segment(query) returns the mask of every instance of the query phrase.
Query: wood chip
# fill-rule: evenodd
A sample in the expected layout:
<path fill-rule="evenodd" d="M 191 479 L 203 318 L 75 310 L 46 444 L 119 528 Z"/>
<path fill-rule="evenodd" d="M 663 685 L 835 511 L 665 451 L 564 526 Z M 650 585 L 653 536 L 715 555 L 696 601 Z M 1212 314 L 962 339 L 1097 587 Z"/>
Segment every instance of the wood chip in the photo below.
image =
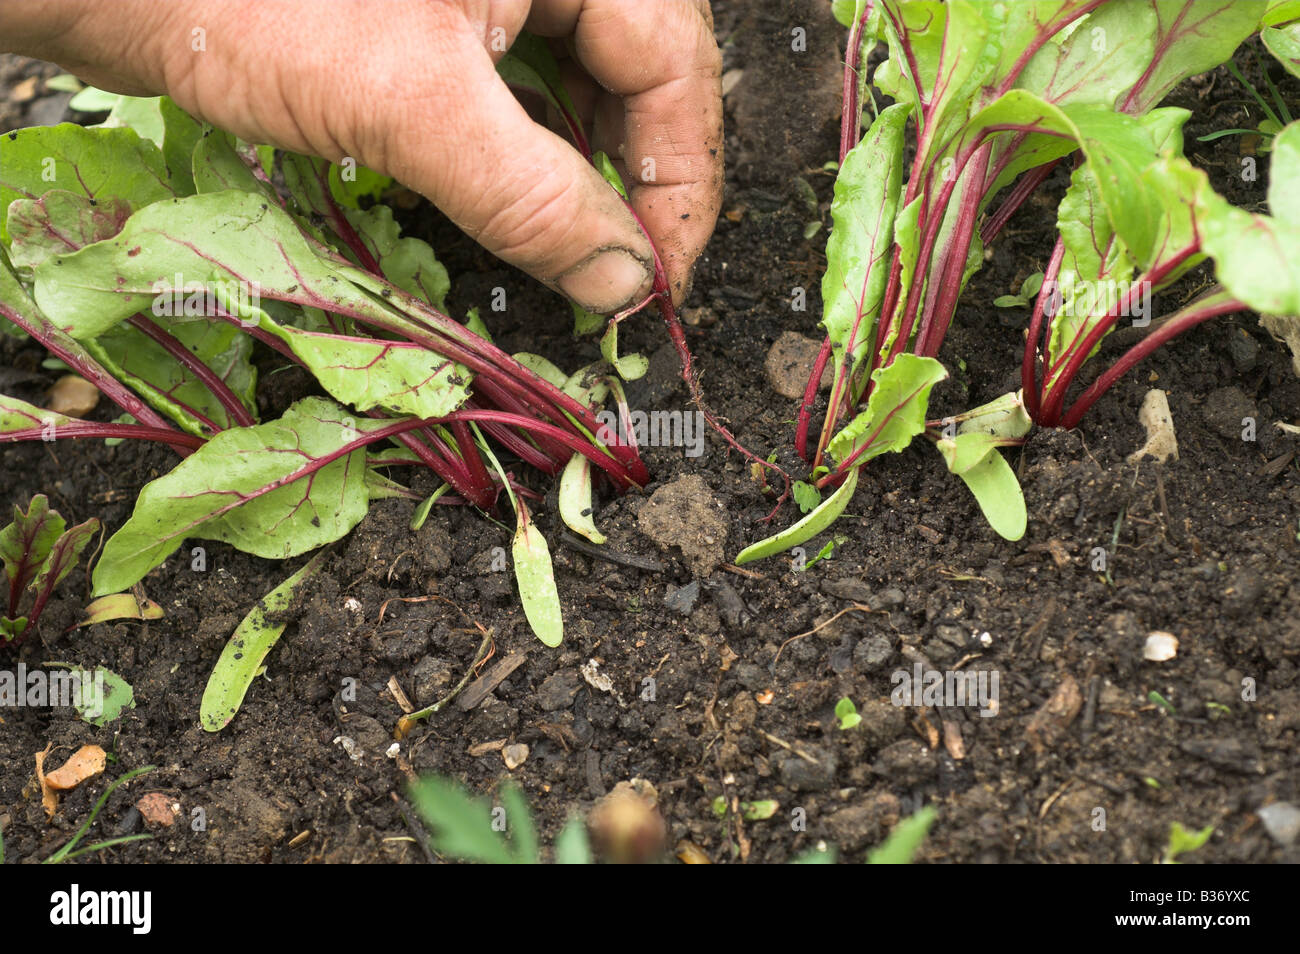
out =
<path fill-rule="evenodd" d="M 457 698 L 456 705 L 462 711 L 468 712 L 478 705 L 527 659 L 527 652 L 513 651 L 503 658 L 484 675 L 474 682 Z"/>
<path fill-rule="evenodd" d="M 54 746 L 49 745 L 46 749 L 35 754 L 36 772 L 42 792 L 42 802 L 48 818 L 52 818 L 58 807 L 58 792 L 72 789 L 85 781 L 102 774 L 106 766 L 106 753 L 100 746 L 82 746 L 58 769 L 48 774 L 44 772 L 44 761 Z"/>
<path fill-rule="evenodd" d="M 1067 673 L 1053 694 L 1031 718 L 1026 729 L 1026 735 L 1035 752 L 1041 753 L 1058 738 L 1077 716 L 1082 706 L 1082 696 L 1076 680 Z"/>

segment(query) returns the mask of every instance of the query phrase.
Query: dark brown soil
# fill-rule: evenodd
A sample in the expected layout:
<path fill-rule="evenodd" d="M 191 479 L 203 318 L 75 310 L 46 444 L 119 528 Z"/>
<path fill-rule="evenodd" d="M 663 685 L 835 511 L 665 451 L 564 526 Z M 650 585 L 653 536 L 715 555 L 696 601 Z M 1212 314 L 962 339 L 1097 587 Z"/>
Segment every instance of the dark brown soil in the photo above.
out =
<path fill-rule="evenodd" d="M 116 724 L 98 730 L 60 711 L 5 710 L 0 727 L 0 822 L 9 859 L 42 859 L 67 839 L 104 788 L 103 778 L 67 795 L 48 824 L 35 786 L 33 754 L 53 743 L 52 764 L 91 741 L 115 755 L 107 776 L 150 763 L 158 769 L 109 801 L 92 837 L 141 831 L 134 800 L 153 790 L 180 801 L 184 820 L 150 840 L 99 853 L 98 861 L 425 861 L 398 807 L 411 773 L 442 772 L 487 793 L 509 776 L 522 783 L 548 837 L 620 781 L 641 776 L 656 785 L 673 844 L 688 838 L 714 861 L 784 862 L 824 840 L 856 862 L 908 811 L 933 803 L 939 814 L 921 861 L 1150 862 L 1160 857 L 1172 823 L 1217 831 L 1188 861 L 1298 861 L 1300 848 L 1275 844 L 1254 812 L 1271 801 L 1300 799 L 1300 593 L 1296 440 L 1273 425 L 1300 422 L 1300 386 L 1287 353 L 1247 315 L 1204 324 L 1148 360 L 1099 403 L 1079 431 L 1040 433 L 1014 458 L 1032 515 L 1025 539 L 1008 544 L 988 529 L 969 493 L 922 443 L 867 467 L 833 558 L 796 573 L 786 557 L 707 574 L 688 616 L 664 603 L 681 586 L 773 529 L 761 522 L 771 506 L 736 455 L 711 438 L 701 458 L 668 447 L 646 451 L 656 482 L 645 495 L 599 499 L 597 520 L 615 550 L 661 561 L 659 573 L 592 558 L 563 542 L 553 506 L 538 506 L 537 519 L 550 538 L 568 628 L 562 648 L 548 651 L 528 632 L 509 572 L 492 572 L 492 548 L 509 545 L 508 533 L 472 512 L 442 507 L 414 534 L 408 501 L 380 501 L 316 577 L 234 723 L 215 736 L 199 729 L 198 703 L 212 665 L 244 612 L 293 570 L 208 543 L 206 572 L 192 572 L 188 547 L 145 580 L 166 619 L 62 632 L 82 606 L 86 580 L 76 572 L 19 658 L 107 665 L 133 683 L 138 705 Z M 826 215 L 833 177 L 818 170 L 835 155 L 839 30 L 813 25 L 806 54 L 789 53 L 793 15 L 783 3 L 715 4 L 728 69 L 753 68 L 730 95 L 726 210 L 694 282 L 690 336 L 710 400 L 745 444 L 792 467 L 793 403 L 774 394 L 762 370 L 768 348 L 787 329 L 815 337 L 825 230 L 805 241 L 804 224 Z M 937 412 L 960 412 L 1016 386 L 1026 313 L 990 306 L 1047 261 L 1061 172 L 1013 221 L 970 286 L 942 356 L 953 377 L 934 392 Z M 45 491 L 66 517 L 121 526 L 141 485 L 174 463 L 163 448 L 82 443 L 0 449 L 5 507 Z M 541 351 L 571 368 L 597 356 L 594 342 L 572 342 L 568 307 L 468 244 L 433 215 L 419 211 L 411 226 L 433 239 L 455 277 L 454 313 L 478 304 L 507 349 Z M 1206 132 L 1245 124 L 1242 90 L 1222 71 L 1186 84 L 1172 102 L 1196 107 L 1188 149 L 1238 205 L 1263 203 L 1267 157 L 1255 182 L 1240 181 L 1241 138 L 1194 144 Z M 894 707 L 891 674 L 919 662 L 997 670 L 1002 690 L 998 715 Z M 386 757 L 401 710 L 386 686 L 393 678 L 418 705 L 432 702 L 463 676 L 481 640 L 475 621 L 493 633 L 496 658 L 527 652 L 527 660 L 470 712 L 451 704 Z M 663 552 L 643 532 L 649 495 L 687 476 L 701 478 L 726 536 Z M 649 317 L 625 324 L 626 346 L 655 355 L 649 377 L 632 394 L 645 410 L 686 407 L 662 328 Z M 1144 439 L 1136 410 L 1152 384 L 1168 391 L 1182 458 L 1164 465 L 1125 462 Z M 0 362 L 4 390 L 38 398 L 53 379 L 37 347 L 6 339 Z M 781 803 L 771 820 L 724 825 L 710 807 L 717 795 Z M 1084 708 L 1067 726 L 1035 714 L 1072 682 Z M 500 739 L 529 745 L 527 762 L 508 773 L 499 751 L 472 757 L 470 747 Z M 1143 663 L 1142 642 L 1153 629 L 1178 636 L 1176 659 Z M 857 703 L 862 725 L 842 732 L 832 712 L 843 695 Z M 291 373 L 275 377 L 277 406 L 299 396 L 305 383 Z M 616 692 L 590 687 L 578 669 L 594 658 Z M 3 61 L 8 88 L 42 65 Z M 485 308 L 495 285 L 508 289 L 506 314 Z M 27 124 L 29 114 L 9 103 L 4 128 Z M 1255 417 L 1257 440 L 1241 440 L 1241 416 Z M 1091 569 L 1096 547 L 1108 551 L 1109 574 Z M 794 288 L 807 288 L 807 311 L 790 309 Z M 767 68 L 796 76 L 791 87 L 770 81 Z"/>

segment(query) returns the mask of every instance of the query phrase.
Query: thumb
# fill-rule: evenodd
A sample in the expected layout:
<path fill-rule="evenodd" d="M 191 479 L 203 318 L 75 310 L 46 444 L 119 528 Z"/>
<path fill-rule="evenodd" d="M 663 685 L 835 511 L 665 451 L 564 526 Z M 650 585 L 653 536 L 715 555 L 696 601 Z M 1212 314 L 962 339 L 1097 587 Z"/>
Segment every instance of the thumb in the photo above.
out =
<path fill-rule="evenodd" d="M 638 303 L 651 292 L 654 256 L 649 242 L 618 194 L 574 148 L 552 132 L 534 123 L 496 72 L 488 52 L 477 42 L 456 43 L 452 67 L 439 73 L 452 85 L 433 98 L 410 104 L 416 113 L 394 137 L 386 170 L 427 197 L 469 235 L 498 257 L 520 268 L 593 312 L 607 314 Z"/>

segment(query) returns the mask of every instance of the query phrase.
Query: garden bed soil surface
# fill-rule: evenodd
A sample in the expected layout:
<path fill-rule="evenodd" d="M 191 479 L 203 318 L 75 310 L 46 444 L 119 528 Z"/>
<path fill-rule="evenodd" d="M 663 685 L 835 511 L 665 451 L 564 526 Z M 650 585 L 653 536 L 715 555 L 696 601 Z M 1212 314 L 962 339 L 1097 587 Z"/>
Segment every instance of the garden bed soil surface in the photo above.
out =
<path fill-rule="evenodd" d="M 563 541 L 553 501 L 535 512 L 550 540 L 568 629 L 562 647 L 548 651 L 528 631 L 510 573 L 494 571 L 494 547 L 509 547 L 509 533 L 469 510 L 439 507 L 419 532 L 409 530 L 410 501 L 378 501 L 287 615 L 289 627 L 232 725 L 215 735 L 198 727 L 198 701 L 221 648 L 250 606 L 294 570 L 206 542 L 206 570 L 192 571 L 189 544 L 144 581 L 166 618 L 66 631 L 85 601 L 85 575 L 74 572 L 14 664 L 57 660 L 109 667 L 133 683 L 137 705 L 115 724 L 97 729 L 60 710 L 14 709 L 0 715 L 0 822 L 9 859 L 43 859 L 72 835 L 110 778 L 144 764 L 158 767 L 111 798 L 91 837 L 144 831 L 135 801 L 155 790 L 179 802 L 182 819 L 153 838 L 91 856 L 101 862 L 425 862 L 401 808 L 411 774 L 444 773 L 485 794 L 510 777 L 522 784 L 548 839 L 622 780 L 645 778 L 656 788 L 672 846 L 689 840 L 714 862 L 785 862 L 824 841 L 855 862 L 921 803 L 939 811 L 918 860 L 964 862 L 1154 862 L 1175 823 L 1216 832 L 1187 862 L 1300 861 L 1300 847 L 1275 843 L 1254 812 L 1271 801 L 1300 799 L 1300 595 L 1296 439 L 1274 426 L 1300 417 L 1300 386 L 1286 351 L 1245 314 L 1197 327 L 1126 376 L 1075 432 L 1040 432 L 1012 458 L 1030 507 L 1029 532 L 1016 544 L 997 538 L 925 441 L 869 464 L 848 513 L 806 553 L 841 535 L 833 556 L 798 573 L 787 556 L 728 570 L 739 549 L 794 519 L 790 505 L 769 525 L 770 504 L 741 459 L 710 434 L 703 456 L 688 459 L 681 448 L 647 448 L 655 482 L 642 494 L 600 497 L 596 519 L 614 550 L 659 562 L 657 572 L 592 557 Z M 828 222 L 838 124 L 841 31 L 820 2 L 715 4 L 729 87 L 726 204 L 687 301 L 688 331 L 709 400 L 746 445 L 789 466 L 796 402 L 777 395 L 763 368 L 770 347 L 786 331 L 815 338 L 826 227 L 805 240 L 807 222 Z M 941 358 L 953 374 L 932 396 L 933 411 L 956 413 L 1016 387 L 1027 311 L 990 306 L 1047 263 L 1061 169 L 1000 237 L 968 289 Z M 111 531 L 124 523 L 139 488 L 175 463 L 163 447 L 82 443 L 10 445 L 0 450 L 4 507 L 43 491 L 70 521 L 99 516 Z M 408 228 L 432 240 L 453 275 L 453 314 L 479 304 L 500 342 L 576 367 L 599 356 L 594 340 L 572 341 L 568 306 L 477 249 L 424 206 L 406 213 Z M 1256 209 L 1264 202 L 1267 155 L 1254 182 L 1241 179 L 1242 162 L 1258 144 L 1234 136 L 1196 145 L 1193 137 L 1246 122 L 1243 92 L 1223 70 L 1184 84 L 1170 102 L 1195 108 L 1187 150 L 1234 203 Z M 997 671 L 998 713 L 895 707 L 891 674 L 915 665 Z M 481 641 L 480 625 L 496 640 L 482 674 L 513 653 L 527 658 L 469 712 L 454 703 L 422 724 L 388 757 L 401 708 L 387 687 L 393 678 L 418 706 L 437 700 L 464 676 Z M 642 410 L 689 409 L 662 326 L 648 313 L 623 325 L 624 346 L 653 354 L 650 374 L 631 394 Z M 48 822 L 34 778 L 34 754 L 53 744 L 52 766 L 88 742 L 115 755 L 106 776 L 66 794 Z M 4 128 L 60 120 L 67 95 L 43 92 L 50 65 L 6 58 Z M 1136 413 L 1149 387 L 1167 390 L 1182 456 L 1165 464 L 1127 459 L 1145 438 Z M 0 359 L 2 389 L 38 401 L 53 379 L 37 346 L 5 338 Z M 768 821 L 719 819 L 716 797 L 780 802 Z M 272 417 L 309 387 L 297 370 L 278 372 Z M 1174 660 L 1144 663 L 1142 644 L 1157 629 L 1180 640 Z M 841 731 L 832 710 L 844 695 L 856 702 L 862 724 Z M 496 741 L 528 745 L 527 761 L 509 772 Z M 592 659 L 613 688 L 603 692 L 579 672 Z M 508 289 L 505 314 L 487 308 L 494 287 Z M 807 28 L 807 51 L 790 50 L 793 27 Z M 807 289 L 807 310 L 791 309 L 796 288 Z M 1255 441 L 1241 439 L 1244 417 L 1255 419 Z"/>

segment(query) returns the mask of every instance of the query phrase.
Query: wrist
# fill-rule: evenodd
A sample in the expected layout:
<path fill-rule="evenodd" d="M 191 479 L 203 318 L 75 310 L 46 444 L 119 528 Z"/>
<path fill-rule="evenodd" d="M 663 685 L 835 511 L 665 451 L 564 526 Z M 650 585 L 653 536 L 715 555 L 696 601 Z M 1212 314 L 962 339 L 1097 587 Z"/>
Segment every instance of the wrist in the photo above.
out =
<path fill-rule="evenodd" d="M 159 53 L 179 29 L 178 16 L 189 5 L 182 0 L 4 0 L 0 5 L 0 50 L 54 62 L 85 81 L 106 89 L 138 95 L 153 95 L 163 92 L 164 62 Z"/>

